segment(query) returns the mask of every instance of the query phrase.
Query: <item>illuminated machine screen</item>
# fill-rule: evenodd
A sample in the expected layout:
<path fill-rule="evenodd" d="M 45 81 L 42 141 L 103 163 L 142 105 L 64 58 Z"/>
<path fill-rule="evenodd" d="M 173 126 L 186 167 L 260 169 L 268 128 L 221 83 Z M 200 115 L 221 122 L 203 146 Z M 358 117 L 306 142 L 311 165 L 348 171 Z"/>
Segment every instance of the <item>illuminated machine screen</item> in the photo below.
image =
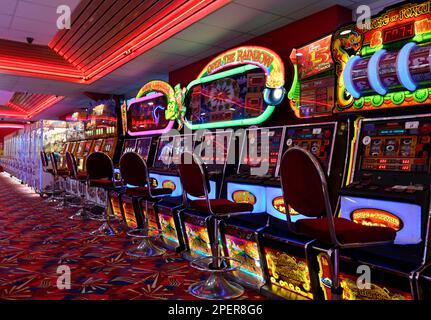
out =
<path fill-rule="evenodd" d="M 208 132 L 203 135 L 202 140 L 200 144 L 200 149 L 198 153 L 201 157 L 205 164 L 208 172 L 223 172 L 227 161 L 230 154 L 229 152 L 231 143 L 232 135 L 232 131 L 221 131 L 219 132 Z"/>
<path fill-rule="evenodd" d="M 152 138 L 144 138 L 140 139 L 137 139 L 136 143 L 136 147 L 135 152 L 136 152 L 146 161 L 148 160 L 148 156 L 150 151 L 151 146 Z"/>
<path fill-rule="evenodd" d="M 248 68 L 241 67 L 209 77 L 208 80 L 203 80 L 199 83 L 194 85 L 188 90 L 186 99 L 188 100 L 190 113 L 188 118 L 191 124 L 203 124 L 233 120 L 238 120 L 257 117 L 263 113 L 267 107 L 264 101 L 262 93 L 265 87 L 266 76 L 264 71 L 258 67 L 250 65 Z"/>
<path fill-rule="evenodd" d="M 187 152 L 188 152 L 192 153 L 194 149 L 194 146 L 196 142 L 193 135 L 191 134 L 188 134 L 184 135 L 179 135 L 175 136 L 173 144 L 172 157 L 172 164 L 174 168 L 181 160 L 180 157 L 182 153 Z"/>
<path fill-rule="evenodd" d="M 123 151 L 123 153 L 131 152 L 135 152 L 136 146 L 136 139 L 129 139 L 124 142 Z"/>
<path fill-rule="evenodd" d="M 251 168 L 267 168 L 266 172 L 261 175 L 277 176 L 277 168 L 279 157 L 282 153 L 285 130 L 285 127 L 270 127 L 268 128 L 254 128 L 246 130 L 246 139 L 244 139 L 241 151 L 241 162 L 238 169 L 238 173 L 245 174 L 251 174 Z"/>
<path fill-rule="evenodd" d="M 80 156 L 83 154 L 85 147 L 85 141 L 83 141 L 79 142 L 79 143 L 77 151 L 77 155 Z"/>
<path fill-rule="evenodd" d="M 101 151 L 102 146 L 103 142 L 103 139 L 99 139 L 95 141 L 94 144 L 94 149 L 93 147 L 94 152 L 98 152 Z"/>
<path fill-rule="evenodd" d="M 128 107 L 127 118 L 128 133 L 133 136 L 142 134 L 149 131 L 156 131 L 165 129 L 168 125 L 171 122 L 165 118 L 165 111 L 167 107 L 167 97 L 161 93 L 155 93 L 138 99 L 134 99 Z"/>
<path fill-rule="evenodd" d="M 172 163 L 172 157 L 174 144 L 174 140 L 175 136 L 164 136 L 159 139 L 158 144 L 156 156 L 154 160 L 153 167 L 161 169 L 161 168 L 165 169 L 169 167 Z"/>
<path fill-rule="evenodd" d="M 70 152 L 75 155 L 76 155 L 77 151 L 77 149 L 76 151 L 78 143 L 76 142 L 72 142 L 70 148 Z"/>
<path fill-rule="evenodd" d="M 108 153 L 108 154 L 112 152 L 113 151 L 113 147 L 115 142 L 115 139 L 113 138 L 110 138 L 106 139 L 104 144 L 103 147 L 103 151 L 104 153 Z"/>
<path fill-rule="evenodd" d="M 85 143 L 83 155 L 85 156 L 88 155 L 91 150 L 92 144 L 93 144 L 93 140 L 87 140 Z"/>
<path fill-rule="evenodd" d="M 331 123 L 323 124 L 319 124 L 303 126 L 288 126 L 286 132 L 286 144 L 287 148 L 295 146 L 303 148 L 309 151 L 319 159 L 322 166 L 329 174 L 335 137 L 336 129 L 336 123 Z"/>
<path fill-rule="evenodd" d="M 334 96 L 335 92 L 335 85 L 334 64 L 332 59 L 331 48 L 332 34 L 298 49 L 294 49 L 290 58 L 294 66 L 294 79 L 289 94 L 290 104 L 297 117 L 303 118 L 330 115 L 335 104 Z"/>
<path fill-rule="evenodd" d="M 431 131 L 431 117 L 418 117 L 407 119 L 394 119 L 378 121 L 363 121 L 361 127 L 360 138 L 358 146 L 358 165 L 360 170 L 369 171 L 389 171 L 404 172 L 429 173 L 430 171 Z"/>

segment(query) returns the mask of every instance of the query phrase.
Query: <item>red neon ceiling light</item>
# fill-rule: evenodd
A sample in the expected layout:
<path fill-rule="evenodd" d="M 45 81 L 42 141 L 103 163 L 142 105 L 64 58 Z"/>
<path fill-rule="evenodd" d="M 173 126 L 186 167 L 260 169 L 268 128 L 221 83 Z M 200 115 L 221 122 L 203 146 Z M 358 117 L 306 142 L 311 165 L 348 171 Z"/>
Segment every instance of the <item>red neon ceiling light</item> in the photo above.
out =
<path fill-rule="evenodd" d="M 167 10 L 162 10 L 143 23 L 132 28 L 136 32 L 131 32 L 126 36 L 131 40 L 119 48 L 113 48 L 114 51 L 105 58 L 89 68 L 82 64 L 76 66 L 72 64 L 73 60 L 61 55 L 61 50 L 57 50 L 52 40 L 48 47 L 44 46 L 34 46 L 25 44 L 15 43 L 16 50 L 11 51 L 1 50 L 8 45 L 1 42 L 6 40 L 0 40 L 0 73 L 13 74 L 64 81 L 76 83 L 91 84 L 141 54 L 149 50 L 199 20 L 230 2 L 229 0 L 190 0 L 182 2 L 176 10 L 166 13 Z M 45 108 L 41 107 L 40 112 Z M 61 32 L 71 32 L 71 30 Z"/>
<path fill-rule="evenodd" d="M 25 119 L 29 119 L 41 112 L 57 103 L 63 99 L 64 99 L 64 96 L 57 96 L 37 94 L 31 94 L 15 93 L 11 100 L 7 103 L 6 107 L 10 109 L 0 109 L 0 115 L 2 116 Z"/>

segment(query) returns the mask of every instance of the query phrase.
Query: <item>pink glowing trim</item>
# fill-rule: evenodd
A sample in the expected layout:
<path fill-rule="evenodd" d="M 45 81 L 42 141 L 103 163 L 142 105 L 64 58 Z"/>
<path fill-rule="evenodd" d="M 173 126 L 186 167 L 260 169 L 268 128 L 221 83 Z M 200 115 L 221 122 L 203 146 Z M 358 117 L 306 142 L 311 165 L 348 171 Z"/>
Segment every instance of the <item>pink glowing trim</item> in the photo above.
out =
<path fill-rule="evenodd" d="M 145 131 L 130 132 L 132 131 L 128 130 L 128 134 L 131 136 L 141 136 L 152 135 L 163 134 L 167 133 L 173 128 L 174 122 L 172 119 L 165 128 L 161 129 Z M 131 105 L 135 103 L 143 102 L 149 100 L 160 97 L 165 95 L 161 93 L 152 93 L 150 94 L 145 96 L 137 99 L 132 99 L 128 105 L 127 110 L 128 111 Z"/>
<path fill-rule="evenodd" d="M 142 136 L 149 135 L 164 134 L 169 132 L 172 128 L 174 124 L 174 121 L 170 120 L 168 124 L 164 129 L 160 129 L 147 131 L 131 132 L 128 129 L 128 134 L 131 136 Z"/>

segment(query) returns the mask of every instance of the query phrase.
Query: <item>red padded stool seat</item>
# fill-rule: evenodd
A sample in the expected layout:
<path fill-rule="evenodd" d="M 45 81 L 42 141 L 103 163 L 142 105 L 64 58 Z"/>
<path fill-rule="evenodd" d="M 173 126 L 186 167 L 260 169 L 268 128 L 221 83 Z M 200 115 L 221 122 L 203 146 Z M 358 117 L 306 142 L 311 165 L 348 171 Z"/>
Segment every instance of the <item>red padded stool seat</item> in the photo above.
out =
<path fill-rule="evenodd" d="M 380 227 L 370 227 L 359 224 L 343 218 L 338 218 L 334 217 L 334 223 L 336 235 L 340 242 L 347 244 L 350 243 L 371 242 L 390 241 L 394 241 L 397 232 L 392 228 Z M 328 219 L 326 217 L 319 219 L 302 219 L 297 221 L 295 225 L 298 232 L 313 237 L 322 242 L 332 244 L 332 240 L 328 231 L 329 230 Z"/>
<path fill-rule="evenodd" d="M 253 205 L 246 203 L 236 203 L 229 200 L 223 199 L 211 199 L 209 200 L 212 211 L 216 214 L 223 214 L 245 212 L 251 212 L 253 209 Z M 192 200 L 189 204 L 193 209 L 205 212 L 208 212 L 207 200 Z"/>
<path fill-rule="evenodd" d="M 111 179 L 113 178 L 101 178 L 99 179 L 91 179 L 90 182 L 90 187 L 109 188 L 113 188 L 120 187 L 120 185 L 116 183 Z"/>
<path fill-rule="evenodd" d="M 132 188 L 127 188 L 125 193 L 129 196 L 134 197 L 142 197 L 146 198 L 150 197 L 150 195 L 147 187 L 136 187 Z M 168 188 L 161 188 L 155 189 L 157 188 L 151 188 L 151 192 L 153 196 L 156 196 L 169 195 L 172 193 L 172 189 Z"/>

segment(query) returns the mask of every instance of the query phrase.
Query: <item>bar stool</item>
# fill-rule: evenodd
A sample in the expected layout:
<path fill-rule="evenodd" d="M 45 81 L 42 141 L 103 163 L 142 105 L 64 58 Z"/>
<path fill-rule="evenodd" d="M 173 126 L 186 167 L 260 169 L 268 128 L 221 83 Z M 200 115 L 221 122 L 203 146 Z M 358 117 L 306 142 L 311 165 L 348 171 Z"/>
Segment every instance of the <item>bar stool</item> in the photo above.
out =
<path fill-rule="evenodd" d="M 54 153 L 56 152 L 51 152 L 50 154 L 49 152 L 49 157 L 54 176 L 54 180 L 58 180 L 58 178 L 62 178 L 65 180 L 69 175 L 69 171 L 68 169 L 58 168 L 57 157 L 58 156 Z M 68 207 L 67 201 L 67 197 L 66 193 L 63 189 L 61 192 L 61 201 L 58 206 L 55 207 L 56 210 L 61 211 L 66 208 Z"/>
<path fill-rule="evenodd" d="M 164 188 L 152 188 L 149 177 L 147 164 L 143 158 L 138 154 L 134 152 L 129 152 L 122 155 L 120 162 L 120 171 L 123 182 L 127 185 L 125 192 L 127 196 L 131 197 L 134 205 L 134 211 L 138 226 L 137 228 L 128 231 L 127 235 L 134 238 L 141 238 L 140 244 L 135 248 L 127 251 L 128 255 L 142 258 L 159 256 L 165 253 L 165 249 L 159 247 L 154 241 L 161 236 L 161 230 L 157 228 L 153 228 L 149 226 L 149 221 L 148 217 L 142 214 L 142 202 L 145 201 L 145 205 L 149 202 L 157 202 L 160 197 L 172 194 L 172 189 Z"/>
<path fill-rule="evenodd" d="M 210 186 L 207 172 L 202 160 L 193 154 L 186 152 L 181 155 L 181 163 L 178 165 L 180 178 L 183 189 L 183 203 L 186 209 L 184 210 L 196 210 L 208 214 L 212 216 L 211 225 L 209 232 L 212 256 L 192 260 L 190 264 L 193 268 L 203 271 L 211 272 L 209 276 L 206 280 L 192 284 L 189 288 L 189 292 L 198 298 L 214 300 L 236 298 L 242 295 L 244 291 L 243 287 L 238 284 L 227 279 L 225 275 L 228 272 L 234 271 L 240 267 L 240 261 L 233 258 L 220 256 L 219 239 L 219 225 L 222 220 L 234 215 L 249 213 L 253 211 L 253 205 L 246 203 L 237 203 L 224 199 L 209 199 Z M 189 201 L 187 194 L 200 199 Z M 237 266 L 232 266 L 233 262 Z"/>
<path fill-rule="evenodd" d="M 284 202 L 297 212 L 309 218 L 298 220 L 293 224 L 288 210 L 286 210 L 288 231 L 313 238 L 329 247 L 326 251 L 329 256 L 332 280 L 332 299 L 337 300 L 342 297 L 342 289 L 339 278 L 339 255 L 340 249 L 365 247 L 389 244 L 393 243 L 396 233 L 394 229 L 383 227 L 365 226 L 343 218 L 334 217 L 334 213 L 331 206 L 326 176 L 318 160 L 308 151 L 297 147 L 293 147 L 286 151 L 282 158 L 280 173 Z"/>
<path fill-rule="evenodd" d="M 80 209 L 76 213 L 69 217 L 69 219 L 74 220 L 84 220 L 89 218 L 86 208 L 85 203 L 85 189 L 87 181 L 87 172 L 82 172 L 78 173 L 76 161 L 74 155 L 67 151 L 65 155 L 67 167 L 70 173 L 69 178 L 76 181 L 80 183 L 82 187 L 83 192 L 80 192 Z"/>
<path fill-rule="evenodd" d="M 114 167 L 111 158 L 103 152 L 94 152 L 87 157 L 86 165 L 87 169 L 88 183 L 88 187 L 95 187 L 103 189 L 107 193 L 112 190 L 117 190 L 122 187 L 116 183 L 114 179 Z M 104 211 L 104 216 L 98 219 L 92 218 L 103 222 L 99 228 L 91 232 L 90 234 L 96 236 L 112 236 L 117 234 L 117 231 L 112 227 L 110 222 L 109 201 L 107 201 L 107 206 Z"/>

